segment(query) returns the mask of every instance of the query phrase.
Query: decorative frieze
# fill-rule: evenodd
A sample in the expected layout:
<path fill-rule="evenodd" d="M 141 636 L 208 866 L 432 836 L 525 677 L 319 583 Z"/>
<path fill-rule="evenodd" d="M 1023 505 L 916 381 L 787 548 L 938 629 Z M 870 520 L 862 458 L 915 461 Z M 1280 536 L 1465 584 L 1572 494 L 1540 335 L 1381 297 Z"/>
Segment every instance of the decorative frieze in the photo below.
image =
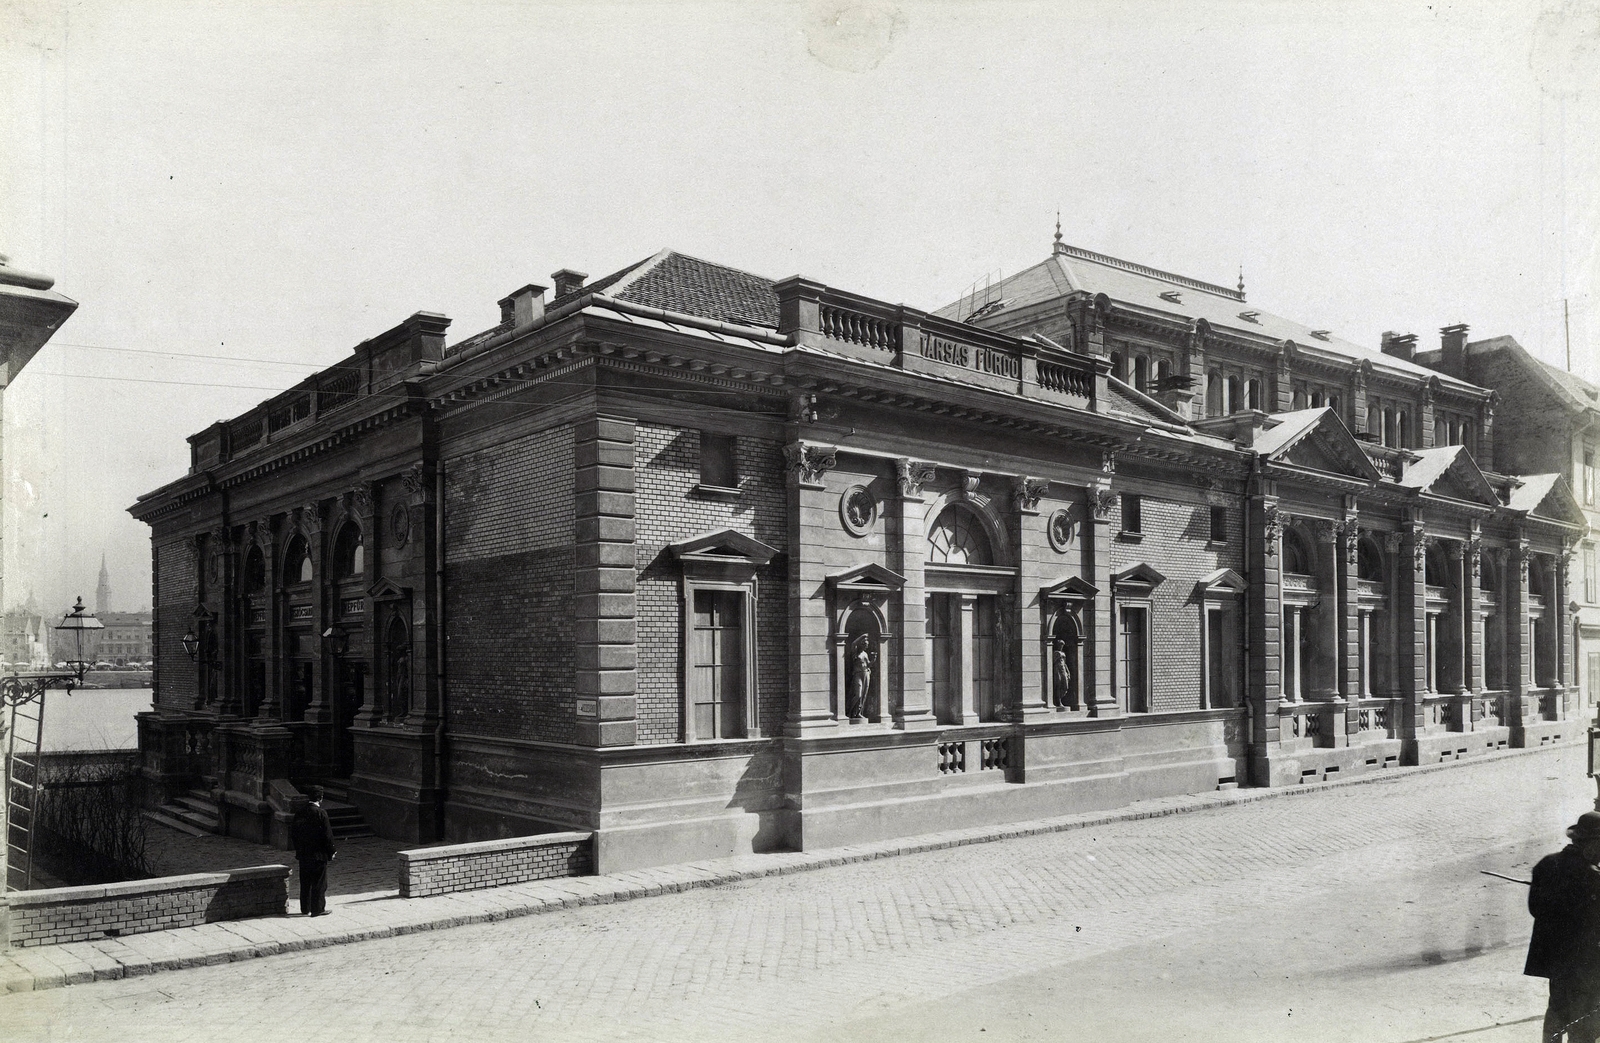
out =
<path fill-rule="evenodd" d="M 1268 557 L 1275 557 L 1278 552 L 1278 546 L 1285 517 L 1278 504 L 1273 502 L 1263 504 L 1263 527 L 1262 534 L 1265 546 L 1265 552 Z"/>
<path fill-rule="evenodd" d="M 1103 521 L 1108 518 L 1112 507 L 1116 501 L 1116 494 L 1108 487 L 1096 487 L 1090 491 L 1090 502 L 1093 515 L 1096 520 Z"/>

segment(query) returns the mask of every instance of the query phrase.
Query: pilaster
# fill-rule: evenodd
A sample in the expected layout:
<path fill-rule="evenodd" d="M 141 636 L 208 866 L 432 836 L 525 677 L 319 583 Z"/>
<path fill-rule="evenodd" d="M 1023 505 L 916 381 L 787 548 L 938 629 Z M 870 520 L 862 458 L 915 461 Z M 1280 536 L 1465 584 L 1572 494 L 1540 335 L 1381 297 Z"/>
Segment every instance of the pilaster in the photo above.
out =
<path fill-rule="evenodd" d="M 815 539 L 812 535 L 836 524 L 824 477 L 836 464 L 837 448 L 796 440 L 785 446 L 788 495 L 787 500 L 789 551 L 787 569 L 791 594 L 789 620 L 790 636 L 790 701 L 784 734 L 804 737 L 836 729 L 828 649 L 830 626 L 825 598 L 817 596 L 826 584 L 826 567 L 820 555 L 806 552 Z M 923 635 L 910 633 L 910 624 L 902 626 L 902 640 L 922 639 Z"/>
<path fill-rule="evenodd" d="M 1399 534 L 1397 553 L 1392 555 L 1398 575 L 1396 606 L 1398 668 L 1402 711 L 1401 737 L 1413 743 L 1424 732 L 1426 711 L 1424 696 L 1427 690 L 1427 623 L 1425 570 L 1428 539 L 1419 520 L 1411 518 Z M 1409 760 L 1415 764 L 1416 752 L 1413 746 Z"/>
<path fill-rule="evenodd" d="M 1118 715 L 1117 695 L 1113 687 L 1112 660 L 1113 599 L 1111 595 L 1111 511 L 1115 498 L 1108 476 L 1089 488 L 1089 517 L 1084 527 L 1085 550 L 1090 562 L 1091 583 L 1102 593 L 1095 599 L 1088 654 L 1093 666 L 1084 672 L 1092 681 L 1084 687 L 1084 703 L 1090 715 L 1100 717 Z"/>
<path fill-rule="evenodd" d="M 1253 493 L 1246 504 L 1247 528 L 1246 562 L 1250 579 L 1247 610 L 1248 630 L 1247 698 L 1252 721 L 1252 775 L 1255 785 L 1272 785 L 1270 756 L 1279 742 L 1279 705 L 1282 700 L 1283 634 L 1280 543 L 1282 519 L 1277 498 L 1269 483 L 1267 488 Z"/>
<path fill-rule="evenodd" d="M 575 742 L 589 746 L 634 745 L 637 737 L 636 708 L 636 583 L 634 454 L 635 424 L 631 419 L 595 416 L 576 424 L 574 437 L 575 553 L 574 602 Z"/>
<path fill-rule="evenodd" d="M 1345 518 L 1339 529 L 1337 573 L 1340 629 L 1339 649 L 1340 653 L 1339 694 L 1349 704 L 1361 699 L 1361 622 L 1359 611 L 1358 555 L 1360 531 L 1357 517 L 1353 510 L 1347 507 Z M 1352 741 L 1359 732 L 1359 714 L 1346 711 L 1345 734 Z"/>
<path fill-rule="evenodd" d="M 896 639 L 900 666 L 899 697 L 894 703 L 892 714 L 894 728 L 905 730 L 929 729 L 936 726 L 928 680 L 925 575 L 926 539 L 924 515 L 927 508 L 922 487 L 934 477 L 934 464 L 902 459 L 897 462 L 897 498 L 895 502 L 898 533 L 894 546 L 895 562 L 891 567 L 906 579 L 900 593 L 900 627 Z"/>

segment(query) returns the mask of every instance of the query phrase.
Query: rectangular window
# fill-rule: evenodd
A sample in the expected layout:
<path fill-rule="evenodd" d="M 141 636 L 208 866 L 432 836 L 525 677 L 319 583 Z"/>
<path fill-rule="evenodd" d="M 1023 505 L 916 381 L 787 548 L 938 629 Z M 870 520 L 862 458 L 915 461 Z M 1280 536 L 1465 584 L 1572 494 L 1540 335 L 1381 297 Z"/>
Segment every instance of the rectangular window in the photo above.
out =
<path fill-rule="evenodd" d="M 1136 534 L 1142 533 L 1141 499 L 1137 494 L 1121 494 L 1121 531 L 1125 533 Z"/>
<path fill-rule="evenodd" d="M 1587 656 L 1587 684 L 1586 703 L 1591 706 L 1596 705 L 1596 700 L 1600 698 L 1600 652 L 1589 652 Z"/>
<path fill-rule="evenodd" d="M 743 593 L 736 591 L 698 590 L 694 594 L 690 673 L 690 710 L 694 737 L 700 739 L 738 738 L 744 736 L 744 672 Z"/>
<path fill-rule="evenodd" d="M 1586 449 L 1583 454 L 1583 471 L 1582 478 L 1584 502 L 1587 506 L 1595 506 L 1595 469 L 1594 452 Z"/>
<path fill-rule="evenodd" d="M 958 641 L 959 625 L 952 625 L 951 612 L 959 610 L 958 598 L 947 594 L 932 594 L 927 599 L 926 627 L 928 666 L 928 680 L 936 719 L 942 723 L 950 723 L 960 718 L 960 670 Z"/>
<path fill-rule="evenodd" d="M 707 486 L 732 489 L 738 487 L 739 481 L 736 457 L 735 437 L 701 432 L 700 437 L 700 483 Z"/>
<path fill-rule="evenodd" d="M 1596 602 L 1600 591 L 1597 587 L 1597 573 L 1595 548 L 1591 545 L 1585 545 L 1583 552 L 1584 581 L 1585 601 L 1592 604 Z"/>
<path fill-rule="evenodd" d="M 974 630 L 972 638 L 974 701 L 980 721 L 998 720 L 1000 707 L 1000 683 L 998 653 L 998 599 L 993 596 L 980 596 L 976 599 L 973 615 Z"/>
<path fill-rule="evenodd" d="M 1235 704 L 1235 665 L 1237 658 L 1237 642 L 1234 637 L 1230 609 L 1219 606 L 1206 608 L 1206 708 L 1232 708 Z"/>
<path fill-rule="evenodd" d="M 1120 666 L 1122 696 L 1128 713 L 1150 713 L 1150 679 L 1148 617 L 1148 609 L 1144 607 L 1122 607 L 1121 612 L 1121 647 Z"/>
<path fill-rule="evenodd" d="M 1225 542 L 1227 538 L 1226 507 L 1212 506 L 1210 510 L 1209 540 L 1213 542 Z"/>

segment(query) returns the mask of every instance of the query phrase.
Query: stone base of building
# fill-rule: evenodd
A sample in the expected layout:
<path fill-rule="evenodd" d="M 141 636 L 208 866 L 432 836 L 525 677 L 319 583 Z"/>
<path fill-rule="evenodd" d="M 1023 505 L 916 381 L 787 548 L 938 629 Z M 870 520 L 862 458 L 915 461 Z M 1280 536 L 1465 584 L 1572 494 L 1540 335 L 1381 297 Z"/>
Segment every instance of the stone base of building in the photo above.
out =
<path fill-rule="evenodd" d="M 438 735 L 432 727 L 416 728 L 401 726 L 357 727 L 354 731 L 354 767 L 347 786 L 348 802 L 360 809 L 369 827 L 381 836 L 410 843 L 431 843 L 443 839 L 439 788 L 435 783 L 438 773 Z"/>

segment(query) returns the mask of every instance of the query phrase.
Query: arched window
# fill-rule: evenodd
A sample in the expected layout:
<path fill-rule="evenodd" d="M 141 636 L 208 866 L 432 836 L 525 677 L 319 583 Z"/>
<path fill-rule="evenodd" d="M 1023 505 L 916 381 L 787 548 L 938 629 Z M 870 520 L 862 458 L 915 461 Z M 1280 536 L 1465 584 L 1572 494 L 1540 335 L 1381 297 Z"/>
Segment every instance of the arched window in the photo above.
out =
<path fill-rule="evenodd" d="M 306 542 L 302 537 L 296 536 L 289 545 L 284 558 L 283 578 L 286 585 L 311 582 L 313 577 L 311 560 Z"/>
<path fill-rule="evenodd" d="M 1149 357 L 1141 355 L 1134 359 L 1134 373 L 1133 386 L 1142 392 L 1146 390 L 1149 380 Z"/>
<path fill-rule="evenodd" d="M 1230 415 L 1244 408 L 1244 403 L 1241 379 L 1235 376 L 1227 379 L 1227 411 Z"/>
<path fill-rule="evenodd" d="M 1157 364 L 1156 373 L 1158 383 L 1169 379 L 1171 375 L 1171 362 L 1166 359 L 1160 359 Z"/>
<path fill-rule="evenodd" d="M 258 594 L 263 590 L 266 582 L 264 556 L 262 550 L 258 547 L 252 547 L 246 558 L 243 576 L 243 585 L 244 591 L 247 595 Z"/>
<path fill-rule="evenodd" d="M 1310 406 L 1313 408 L 1321 408 L 1324 404 L 1324 399 L 1321 391 L 1314 391 L 1310 396 Z"/>
<path fill-rule="evenodd" d="M 1207 374 L 1206 393 L 1206 415 L 1211 416 L 1223 415 L 1225 404 L 1223 400 L 1224 392 L 1224 385 L 1222 376 L 1219 371 L 1213 370 Z"/>
<path fill-rule="evenodd" d="M 952 504 L 943 510 L 929 532 L 929 562 L 945 564 L 994 565 L 993 554 L 988 537 L 981 524 L 971 512 Z"/>
<path fill-rule="evenodd" d="M 1546 593 L 1546 587 L 1544 570 L 1538 559 L 1531 556 L 1528 561 L 1528 593 L 1533 596 L 1543 597 Z"/>
<path fill-rule="evenodd" d="M 1357 566 L 1359 579 L 1369 581 L 1381 581 L 1384 577 L 1382 553 L 1375 540 L 1369 537 L 1363 537 L 1358 544 L 1358 555 Z"/>
<path fill-rule="evenodd" d="M 1333 394 L 1328 394 L 1326 401 L 1326 406 L 1336 414 L 1339 414 L 1340 400 L 1338 396 Z"/>
<path fill-rule="evenodd" d="M 1499 579 L 1498 570 L 1493 560 L 1486 554 L 1481 554 L 1479 561 L 1479 588 L 1484 591 L 1494 592 L 1499 589 Z"/>
<path fill-rule="evenodd" d="M 390 621 L 385 637 L 386 691 L 389 717 L 396 718 L 405 716 L 409 708 L 411 681 L 410 635 L 403 619 L 398 614 Z"/>
<path fill-rule="evenodd" d="M 1281 533 L 1283 566 L 1285 572 L 1307 575 L 1312 572 L 1312 558 L 1304 541 L 1297 532 L 1289 528 L 1284 528 Z"/>
<path fill-rule="evenodd" d="M 1401 448 L 1409 448 L 1410 438 L 1408 416 L 1405 411 L 1401 410 L 1396 415 L 1396 432 L 1397 436 L 1394 445 Z"/>
<path fill-rule="evenodd" d="M 1119 380 L 1125 381 L 1126 375 L 1123 369 L 1123 358 L 1121 354 L 1117 352 L 1111 352 L 1109 358 L 1111 369 L 1111 376 Z"/>
<path fill-rule="evenodd" d="M 364 547 L 362 533 L 356 524 L 347 524 L 341 530 L 335 544 L 334 555 L 334 576 L 339 579 L 358 577 L 364 574 Z"/>
<path fill-rule="evenodd" d="M 1425 560 L 1425 584 L 1432 586 L 1448 586 L 1448 563 L 1443 548 L 1435 544 L 1427 549 Z"/>
<path fill-rule="evenodd" d="M 1261 382 L 1260 378 L 1253 378 L 1246 383 L 1248 408 L 1252 410 L 1262 410 Z"/>

